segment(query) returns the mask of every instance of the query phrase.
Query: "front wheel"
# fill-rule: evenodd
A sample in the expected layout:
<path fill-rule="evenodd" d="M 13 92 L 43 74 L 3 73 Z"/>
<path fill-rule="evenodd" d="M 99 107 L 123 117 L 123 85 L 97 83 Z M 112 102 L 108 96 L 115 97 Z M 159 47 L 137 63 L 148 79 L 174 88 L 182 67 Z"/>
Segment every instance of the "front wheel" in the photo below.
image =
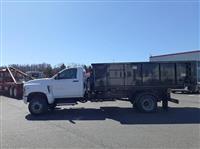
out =
<path fill-rule="evenodd" d="M 47 112 L 48 108 L 48 105 L 46 99 L 44 99 L 40 97 L 34 97 L 30 102 L 28 107 L 31 114 L 35 115 L 39 115 Z"/>
<path fill-rule="evenodd" d="M 147 94 L 146 94 L 139 96 L 139 97 L 137 101 L 137 106 L 140 111 L 143 112 L 149 113 L 154 112 L 157 110 L 157 102 L 155 96 Z"/>

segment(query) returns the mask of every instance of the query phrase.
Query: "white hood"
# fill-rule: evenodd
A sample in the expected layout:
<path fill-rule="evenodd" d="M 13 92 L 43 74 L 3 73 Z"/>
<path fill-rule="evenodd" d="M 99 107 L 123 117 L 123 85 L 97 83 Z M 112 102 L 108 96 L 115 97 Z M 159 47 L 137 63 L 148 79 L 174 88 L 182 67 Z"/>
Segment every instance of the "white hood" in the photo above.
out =
<path fill-rule="evenodd" d="M 40 84 L 49 84 L 51 80 L 51 78 L 44 78 L 42 79 L 37 79 L 31 80 L 27 82 L 24 83 L 24 85 L 30 85 L 35 84 L 33 85 Z"/>

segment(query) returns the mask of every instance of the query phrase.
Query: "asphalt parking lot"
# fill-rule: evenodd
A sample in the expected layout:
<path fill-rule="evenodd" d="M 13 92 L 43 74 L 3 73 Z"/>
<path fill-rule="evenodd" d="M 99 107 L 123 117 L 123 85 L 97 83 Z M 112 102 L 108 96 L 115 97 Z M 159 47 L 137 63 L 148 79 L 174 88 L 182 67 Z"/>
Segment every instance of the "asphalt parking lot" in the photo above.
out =
<path fill-rule="evenodd" d="M 42 116 L 36 117 L 30 115 L 26 105 L 20 100 L 16 100 L 11 98 L 0 96 L 1 111 L 0 116 L 1 124 L 1 132 L 0 130 L 1 138 L 1 148 L 86 148 L 84 149 L 93 148 L 132 148 L 183 148 L 187 149 L 192 148 L 200 149 L 200 95 L 188 95 L 174 94 L 173 97 L 180 100 L 180 104 L 169 103 L 171 108 L 167 111 L 163 111 L 160 107 L 157 113 L 146 114 L 137 112 L 129 102 L 120 101 L 114 102 L 97 102 L 99 103 L 88 102 L 84 104 L 80 104 L 75 106 L 57 108 L 55 111 Z"/>

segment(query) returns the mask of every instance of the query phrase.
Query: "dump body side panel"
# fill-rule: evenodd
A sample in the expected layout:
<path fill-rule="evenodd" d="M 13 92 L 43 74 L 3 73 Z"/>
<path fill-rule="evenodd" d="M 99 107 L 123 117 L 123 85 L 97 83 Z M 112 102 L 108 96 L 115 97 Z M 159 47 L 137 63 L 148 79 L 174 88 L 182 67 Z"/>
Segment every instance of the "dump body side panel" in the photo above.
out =
<path fill-rule="evenodd" d="M 187 84 L 193 85 L 196 81 L 194 80 L 197 78 L 195 70 L 195 62 L 142 62 L 140 63 L 118 63 L 96 64 L 92 64 L 93 68 L 93 90 L 102 94 L 106 96 L 115 97 L 129 97 L 133 95 L 137 92 L 149 90 L 149 91 L 153 91 L 160 96 L 169 89 L 182 88 Z"/>

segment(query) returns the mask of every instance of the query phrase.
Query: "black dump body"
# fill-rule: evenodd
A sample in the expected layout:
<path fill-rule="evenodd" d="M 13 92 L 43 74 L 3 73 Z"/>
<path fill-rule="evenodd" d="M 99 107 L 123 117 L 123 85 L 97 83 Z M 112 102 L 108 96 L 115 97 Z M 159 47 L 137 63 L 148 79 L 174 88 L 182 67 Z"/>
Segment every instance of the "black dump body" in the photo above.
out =
<path fill-rule="evenodd" d="M 110 63 L 92 64 L 93 71 L 91 78 L 91 86 L 92 90 L 99 94 L 103 95 L 107 98 L 112 97 L 120 98 L 134 96 L 137 92 L 146 91 L 144 90 L 154 92 L 160 98 L 165 98 L 167 97 L 166 93 L 168 89 L 173 89 L 182 88 L 186 85 L 193 87 L 197 84 L 197 62 L 193 61 L 188 62 L 140 62 L 118 63 Z"/>

